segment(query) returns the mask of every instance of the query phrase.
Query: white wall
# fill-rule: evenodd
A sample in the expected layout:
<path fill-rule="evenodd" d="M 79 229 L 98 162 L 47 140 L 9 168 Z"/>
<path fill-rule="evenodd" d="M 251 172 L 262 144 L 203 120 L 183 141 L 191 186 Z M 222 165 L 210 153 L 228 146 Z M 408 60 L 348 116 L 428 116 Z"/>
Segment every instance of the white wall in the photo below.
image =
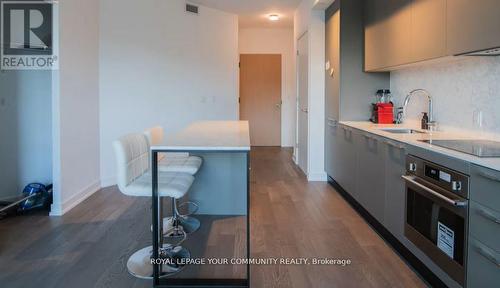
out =
<path fill-rule="evenodd" d="M 274 29 L 270 28 L 247 28 L 239 30 L 239 54 L 282 54 L 282 93 L 281 130 L 281 145 L 284 147 L 293 147 L 295 142 L 296 106 L 296 82 L 295 65 L 294 38 L 293 29 L 279 28 Z"/>
<path fill-rule="evenodd" d="M 325 15 L 324 11 L 318 10 L 313 10 L 314 0 L 303 0 L 300 4 L 295 13 L 294 22 L 294 29 L 295 47 L 297 47 L 297 41 L 307 30 L 309 39 L 309 110 L 309 121 L 308 125 L 309 129 L 308 162 L 308 177 L 309 181 L 326 181 L 327 176 L 324 170 L 324 147 L 325 115 L 325 80 L 324 76 L 325 58 Z"/>
<path fill-rule="evenodd" d="M 52 184 L 52 134 L 51 119 L 52 115 L 51 102 L 51 71 L 31 70 L 17 70 L 15 71 L 1 71 L 0 76 L 0 186 L 0 200 L 20 195 L 25 185 L 32 182 L 39 182 L 43 184 Z"/>
<path fill-rule="evenodd" d="M 451 129 L 468 130 L 474 132 L 478 132 L 473 120 L 473 112 L 477 110 L 483 112 L 483 132 L 500 134 L 500 116 L 499 112 L 500 102 L 499 92 L 500 88 L 500 57 L 469 57 L 450 62 L 433 64 L 391 72 L 391 89 L 395 97 L 396 106 L 401 106 L 405 96 L 410 91 L 416 88 L 423 88 L 428 90 L 434 99 L 434 117 L 442 129 Z M 408 106 L 408 116 L 410 121 L 420 121 L 421 113 L 428 110 L 426 98 L 415 95 Z"/>
<path fill-rule="evenodd" d="M 210 119 L 233 120 L 238 119 L 238 93 L 237 88 L 238 66 L 238 20 L 236 15 L 200 6 L 199 15 L 195 15 L 185 12 L 185 1 L 177 0 L 151 0 L 147 1 L 125 0 L 101 0 L 100 47 L 100 120 L 101 178 L 103 186 L 115 184 L 115 160 L 112 148 L 112 141 L 128 133 L 139 132 L 148 127 L 160 124 L 165 128 L 167 136 L 181 129 L 193 121 Z"/>
<path fill-rule="evenodd" d="M 61 215 L 82 201 L 100 188 L 99 157 L 99 38 L 99 0 L 64 0 L 59 2 L 59 14 L 56 25 L 59 29 L 57 36 L 59 53 L 59 70 L 53 73 L 54 125 L 54 202 L 52 206 L 51 215 Z"/>

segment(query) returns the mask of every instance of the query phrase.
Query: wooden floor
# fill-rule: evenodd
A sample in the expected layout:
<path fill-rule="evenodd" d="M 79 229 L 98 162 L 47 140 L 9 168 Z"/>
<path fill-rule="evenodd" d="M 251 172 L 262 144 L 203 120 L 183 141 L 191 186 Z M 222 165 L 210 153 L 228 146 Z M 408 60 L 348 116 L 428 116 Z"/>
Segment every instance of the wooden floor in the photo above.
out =
<path fill-rule="evenodd" d="M 251 244 L 253 257 L 292 257 L 349 259 L 353 263 L 347 266 L 320 265 L 277 265 L 251 266 L 251 287 L 425 287 L 424 283 L 400 258 L 328 184 L 320 182 L 308 183 L 303 174 L 291 161 L 291 150 L 276 148 L 253 148 L 251 155 Z M 0 220 L 0 287 L 151 287 L 150 281 L 136 279 L 127 273 L 125 264 L 130 254 L 150 243 L 150 200 L 123 196 L 115 187 L 101 190 L 62 217 L 50 217 L 34 214 Z M 209 242 L 219 243 L 210 235 Z"/>

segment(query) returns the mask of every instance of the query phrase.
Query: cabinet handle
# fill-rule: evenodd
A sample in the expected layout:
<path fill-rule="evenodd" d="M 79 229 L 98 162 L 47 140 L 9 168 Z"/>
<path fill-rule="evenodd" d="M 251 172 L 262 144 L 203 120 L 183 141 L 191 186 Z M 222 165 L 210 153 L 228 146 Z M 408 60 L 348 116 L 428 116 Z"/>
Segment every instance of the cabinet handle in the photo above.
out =
<path fill-rule="evenodd" d="M 374 141 L 378 141 L 378 139 L 372 136 L 367 134 L 363 134 L 364 137 L 368 139 L 370 139 Z"/>
<path fill-rule="evenodd" d="M 397 144 L 390 141 L 385 141 L 386 144 L 393 147 L 400 149 L 401 149 L 401 150 L 406 148 L 405 146 L 401 144 Z"/>
<path fill-rule="evenodd" d="M 476 244 L 476 248 L 478 252 L 478 253 L 491 262 L 499 268 L 500 268 L 500 263 L 493 254 L 488 251 L 477 245 Z"/>
<path fill-rule="evenodd" d="M 491 180 L 491 181 L 500 182 L 500 177 L 498 177 L 482 171 L 478 172 L 479 175 L 484 178 Z"/>
<path fill-rule="evenodd" d="M 327 119 L 327 125 L 331 127 L 337 127 L 338 123 L 338 121 L 329 117 Z"/>
<path fill-rule="evenodd" d="M 487 219 L 495 223 L 500 224 L 500 218 L 498 218 L 490 212 L 482 209 L 478 209 L 478 214 Z"/>
<path fill-rule="evenodd" d="M 341 126 L 342 129 L 349 132 L 351 132 L 353 131 L 349 128 L 345 126 Z"/>

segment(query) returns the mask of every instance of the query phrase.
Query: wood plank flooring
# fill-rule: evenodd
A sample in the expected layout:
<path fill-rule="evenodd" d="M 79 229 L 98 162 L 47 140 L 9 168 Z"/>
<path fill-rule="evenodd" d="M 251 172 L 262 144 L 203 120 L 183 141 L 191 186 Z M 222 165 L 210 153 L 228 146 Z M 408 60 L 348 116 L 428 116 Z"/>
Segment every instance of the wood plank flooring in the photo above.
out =
<path fill-rule="evenodd" d="M 267 265 L 251 267 L 251 282 L 253 287 L 424 287 L 424 283 L 401 259 L 327 183 L 318 182 L 308 183 L 304 175 L 291 161 L 291 149 L 257 147 L 251 150 L 251 244 L 253 257 L 326 257 L 350 259 L 353 263 L 347 266 L 317 265 Z M 130 254 L 150 243 L 150 200 L 124 196 L 113 186 L 96 193 L 62 217 L 48 217 L 38 213 L 0 220 L 0 287 L 151 287 L 151 281 L 136 279 L 128 274 L 125 265 Z M 233 247 L 235 255 L 241 253 L 234 242 L 241 242 L 241 233 L 230 231 L 241 229 L 242 220 L 204 219 L 207 236 L 206 242 L 212 245 L 211 251 L 217 251 L 217 247 Z M 224 267 L 216 267 L 201 273 L 217 273 Z M 243 269 L 227 267 L 239 275 Z M 222 250 L 213 253 L 227 253 Z"/>

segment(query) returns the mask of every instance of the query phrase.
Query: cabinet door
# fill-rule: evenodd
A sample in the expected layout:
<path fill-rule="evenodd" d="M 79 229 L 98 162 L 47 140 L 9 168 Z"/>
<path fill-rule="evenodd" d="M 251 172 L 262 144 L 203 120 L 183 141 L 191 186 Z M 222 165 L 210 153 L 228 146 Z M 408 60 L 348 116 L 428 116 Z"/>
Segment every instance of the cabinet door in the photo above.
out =
<path fill-rule="evenodd" d="M 411 11 L 412 18 L 411 21 L 411 42 L 412 62 L 427 60 L 444 56 L 446 55 L 446 0 L 413 0 Z"/>
<path fill-rule="evenodd" d="M 467 287 L 497 287 L 500 282 L 500 252 L 496 251 L 473 237 L 469 238 L 468 252 Z"/>
<path fill-rule="evenodd" d="M 353 197 L 357 200 L 356 177 L 356 161 L 357 157 L 354 143 L 355 133 L 352 129 L 341 125 L 341 129 L 337 129 L 337 136 L 339 140 L 338 151 L 338 167 L 336 166 L 337 170 L 338 180 L 337 182 Z"/>
<path fill-rule="evenodd" d="M 500 46 L 500 1 L 496 0 L 453 0 L 447 2 L 447 46 L 448 54 L 455 55 L 468 52 L 498 47 Z"/>
<path fill-rule="evenodd" d="M 358 179 L 363 180 L 358 182 L 357 190 L 359 201 L 364 208 L 381 223 L 384 223 L 385 189 L 385 178 L 384 159 L 385 159 L 382 142 L 370 134 L 366 133 L 358 134 L 355 140 L 358 154 L 357 177 Z"/>
<path fill-rule="evenodd" d="M 340 90 L 340 47 L 339 43 L 340 39 L 340 11 L 337 11 L 327 20 L 325 28 L 326 60 L 329 65 L 329 69 L 325 69 L 325 94 L 326 116 L 332 119 L 339 120 Z"/>
<path fill-rule="evenodd" d="M 387 67 L 395 66 L 405 64 L 411 62 L 411 6 L 412 0 L 367 0 L 365 6 L 365 71 L 371 71 L 380 70 Z"/>
<path fill-rule="evenodd" d="M 365 71 L 374 71 L 387 66 L 387 60 L 384 46 L 387 42 L 386 35 L 383 30 L 384 26 L 383 23 L 386 16 L 384 12 L 383 6 L 378 4 L 378 0 L 365 0 L 365 15 L 364 19 L 365 25 Z"/>
<path fill-rule="evenodd" d="M 385 2 L 389 17 L 383 29 L 384 29 L 387 34 L 387 43 L 388 43 L 386 52 L 388 61 L 387 62 L 387 66 L 391 67 L 406 64 L 411 62 L 411 14 L 412 0 L 385 0 L 381 3 Z"/>
<path fill-rule="evenodd" d="M 401 240 L 404 238 L 405 206 L 405 184 L 401 176 L 405 174 L 405 161 L 406 153 L 403 145 L 401 144 L 390 142 L 389 141 L 384 144 L 385 162 L 385 201 L 384 224 L 387 229 L 397 238 Z"/>
<path fill-rule="evenodd" d="M 336 152 L 337 147 L 336 138 L 336 130 L 338 129 L 334 120 L 327 118 L 325 127 L 325 170 L 326 174 L 336 180 L 337 176 L 335 173 L 336 172 L 335 163 L 337 157 Z"/>

